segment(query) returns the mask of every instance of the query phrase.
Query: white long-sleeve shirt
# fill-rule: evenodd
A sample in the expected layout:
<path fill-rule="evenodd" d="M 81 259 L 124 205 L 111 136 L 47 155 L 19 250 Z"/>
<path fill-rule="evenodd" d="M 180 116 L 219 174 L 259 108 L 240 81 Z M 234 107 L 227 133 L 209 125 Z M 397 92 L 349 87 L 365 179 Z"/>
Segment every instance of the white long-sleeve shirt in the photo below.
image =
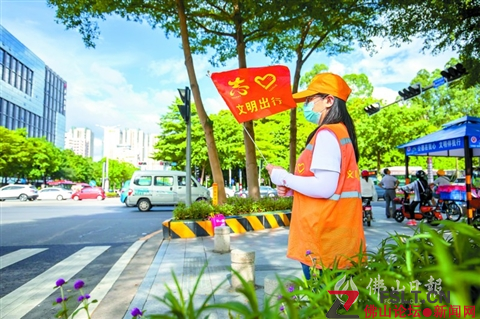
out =
<path fill-rule="evenodd" d="M 317 135 L 313 152 L 310 170 L 314 175 L 310 177 L 298 176 L 292 174 L 283 169 L 272 169 L 271 181 L 278 186 L 284 186 L 308 196 L 315 198 L 328 198 L 333 195 L 337 187 L 340 174 L 341 158 L 340 146 L 334 133 L 328 130 L 322 130 Z"/>
<path fill-rule="evenodd" d="M 377 196 L 375 186 L 372 179 L 368 179 L 368 181 L 364 180 L 366 179 L 362 177 L 361 180 L 361 196 L 364 197 L 373 197 L 375 198 Z"/>

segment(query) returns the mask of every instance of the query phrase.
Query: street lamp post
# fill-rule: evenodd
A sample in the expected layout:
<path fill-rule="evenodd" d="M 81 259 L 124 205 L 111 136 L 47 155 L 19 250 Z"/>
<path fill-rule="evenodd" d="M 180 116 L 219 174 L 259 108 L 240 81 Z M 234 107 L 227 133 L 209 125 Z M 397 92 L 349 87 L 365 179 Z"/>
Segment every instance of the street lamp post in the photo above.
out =
<path fill-rule="evenodd" d="M 186 184 L 186 206 L 189 207 L 191 206 L 191 117 L 190 104 L 191 96 L 189 87 L 185 87 L 185 89 L 178 89 L 181 98 L 184 104 L 182 105 L 178 105 L 178 107 L 182 117 L 185 121 L 187 129 L 186 148 L 186 177 L 187 181 Z"/>

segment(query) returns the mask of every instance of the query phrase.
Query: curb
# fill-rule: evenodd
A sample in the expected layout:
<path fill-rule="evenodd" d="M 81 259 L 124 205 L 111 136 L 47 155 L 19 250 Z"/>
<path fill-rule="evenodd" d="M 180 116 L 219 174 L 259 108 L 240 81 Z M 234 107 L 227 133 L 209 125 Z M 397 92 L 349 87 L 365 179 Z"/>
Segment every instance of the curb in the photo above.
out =
<path fill-rule="evenodd" d="M 225 218 L 226 225 L 230 228 L 231 233 L 235 233 L 238 234 L 247 232 L 290 226 L 291 212 L 289 211 L 277 211 L 251 214 L 247 215 L 233 216 L 229 216 Z M 163 239 L 191 238 L 211 236 L 214 236 L 214 231 L 211 221 L 207 220 L 177 220 L 169 219 L 162 222 L 163 230 Z"/>

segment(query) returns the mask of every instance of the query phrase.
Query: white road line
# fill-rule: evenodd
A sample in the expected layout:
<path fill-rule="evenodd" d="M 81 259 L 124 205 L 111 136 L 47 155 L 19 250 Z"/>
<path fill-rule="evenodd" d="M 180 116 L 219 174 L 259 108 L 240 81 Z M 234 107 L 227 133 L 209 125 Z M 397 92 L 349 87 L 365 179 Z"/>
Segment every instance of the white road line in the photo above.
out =
<path fill-rule="evenodd" d="M 99 303 L 94 303 L 89 305 L 89 312 L 91 316 L 95 310 L 102 300 L 110 290 L 128 264 L 140 248 L 145 242 L 144 240 L 138 240 L 129 247 L 129 248 L 113 266 L 101 281 L 97 285 L 92 291 L 88 293 L 91 297 L 91 299 L 97 299 Z M 83 310 L 78 312 L 75 316 L 75 319 L 88 319 L 87 313 Z M 77 309 L 83 308 L 80 304 Z M 72 318 L 70 315 L 70 319 Z"/>
<path fill-rule="evenodd" d="M 43 273 L 4 297 L 0 299 L 0 318 L 17 319 L 21 318 L 52 294 L 53 288 L 57 279 L 62 278 L 66 281 L 70 279 L 87 265 L 108 249 L 111 246 L 96 246 L 92 247 L 86 247 L 55 265 Z"/>
<path fill-rule="evenodd" d="M 21 249 L 5 255 L 0 257 L 0 270 L 18 262 L 44 251 L 48 249 L 46 248 L 38 248 L 36 249 Z"/>

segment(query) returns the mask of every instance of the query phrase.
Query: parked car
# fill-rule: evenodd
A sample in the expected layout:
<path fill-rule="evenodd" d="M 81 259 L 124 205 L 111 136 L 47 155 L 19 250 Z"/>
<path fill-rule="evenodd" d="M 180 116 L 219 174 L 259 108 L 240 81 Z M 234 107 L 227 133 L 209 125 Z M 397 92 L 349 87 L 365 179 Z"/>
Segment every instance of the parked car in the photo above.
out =
<path fill-rule="evenodd" d="M 80 190 L 75 191 L 71 196 L 72 199 L 76 200 L 91 199 L 104 200 L 106 197 L 105 193 L 103 189 L 99 187 L 93 187 L 87 186 L 89 187 L 84 187 Z"/>
<path fill-rule="evenodd" d="M 231 189 L 227 187 L 225 187 L 226 196 L 227 198 L 232 197 L 236 196 L 235 195 L 235 190 Z M 211 188 L 208 188 L 210 196 L 211 197 L 213 198 L 213 187 L 209 187 Z"/>
<path fill-rule="evenodd" d="M 186 172 L 180 171 L 156 170 L 140 170 L 133 173 L 131 180 L 128 195 L 126 201 L 127 205 L 133 206 L 137 206 L 139 211 L 146 212 L 150 210 L 153 206 L 170 205 L 176 205 L 181 202 L 186 202 L 187 190 L 187 177 Z M 190 194 L 191 202 L 197 201 L 210 200 L 210 195 L 208 189 L 199 184 L 192 176 L 190 182 Z"/>
<path fill-rule="evenodd" d="M 376 184 L 375 183 L 375 187 L 377 194 L 378 200 L 385 200 L 385 189 Z"/>
<path fill-rule="evenodd" d="M 123 203 L 128 207 L 127 203 L 126 199 L 127 200 L 130 183 L 130 180 L 126 180 L 120 191 L 120 199 L 121 203 Z"/>
<path fill-rule="evenodd" d="M 273 197 L 278 196 L 277 190 L 269 186 L 260 186 L 260 197 Z M 235 193 L 235 196 L 244 198 L 248 197 L 248 189 L 243 189 Z"/>
<path fill-rule="evenodd" d="M 9 199 L 18 199 L 21 201 L 25 201 L 29 200 L 32 201 L 38 198 L 38 193 L 37 189 L 33 186 L 29 185 L 17 184 L 9 185 L 0 188 L 0 202 Z"/>
<path fill-rule="evenodd" d="M 71 198 L 72 194 L 72 191 L 70 191 L 64 188 L 56 187 L 48 187 L 38 191 L 38 200 L 46 200 L 55 199 L 61 201 L 61 200 L 65 200 Z"/>

